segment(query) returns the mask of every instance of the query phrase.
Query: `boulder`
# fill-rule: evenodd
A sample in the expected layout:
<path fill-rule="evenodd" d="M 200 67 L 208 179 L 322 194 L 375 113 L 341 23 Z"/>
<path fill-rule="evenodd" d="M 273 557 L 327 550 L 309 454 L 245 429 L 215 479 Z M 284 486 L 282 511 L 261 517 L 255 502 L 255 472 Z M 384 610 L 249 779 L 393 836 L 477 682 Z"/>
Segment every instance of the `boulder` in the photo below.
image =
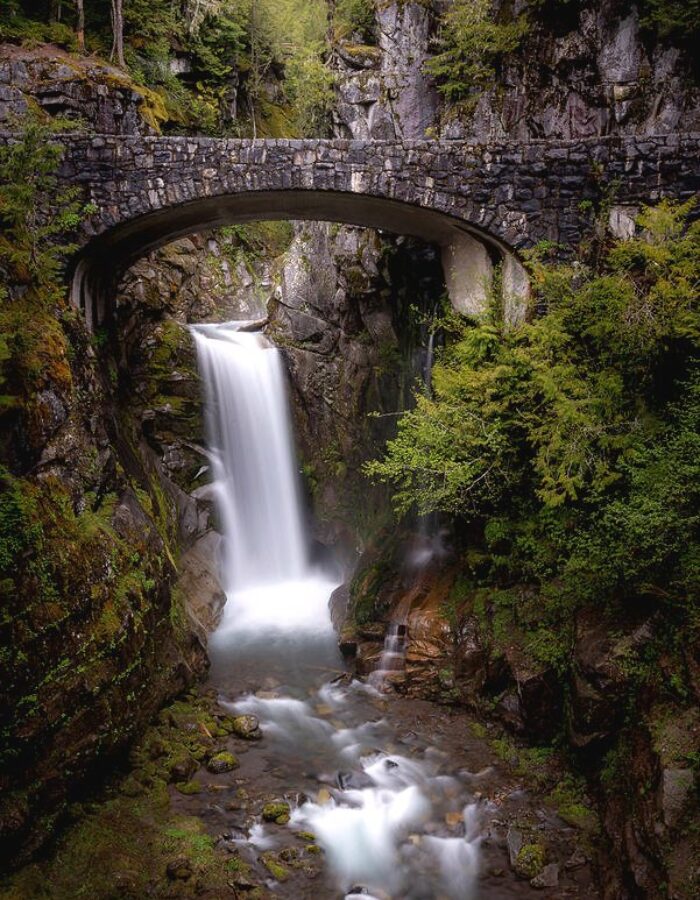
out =
<path fill-rule="evenodd" d="M 241 715 L 234 717 L 231 721 L 232 733 L 239 738 L 246 740 L 258 740 L 262 738 L 262 732 L 259 725 L 259 720 L 254 715 Z"/>
<path fill-rule="evenodd" d="M 207 763 L 207 770 L 213 774 L 223 774 L 238 768 L 239 763 L 236 757 L 231 753 L 227 751 L 222 751 L 211 757 Z"/>

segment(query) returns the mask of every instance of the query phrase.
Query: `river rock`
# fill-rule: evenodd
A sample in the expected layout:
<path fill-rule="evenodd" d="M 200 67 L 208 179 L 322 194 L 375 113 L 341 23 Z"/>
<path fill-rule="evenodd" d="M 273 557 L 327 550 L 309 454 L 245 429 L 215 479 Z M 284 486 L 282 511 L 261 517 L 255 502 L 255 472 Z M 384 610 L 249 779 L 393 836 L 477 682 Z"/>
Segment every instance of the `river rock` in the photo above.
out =
<path fill-rule="evenodd" d="M 509 826 L 506 841 L 509 857 L 510 865 L 514 868 L 519 853 L 524 843 L 523 837 L 521 832 L 512 826 Z"/>
<path fill-rule="evenodd" d="M 258 740 L 264 736 L 259 726 L 259 720 L 254 715 L 241 715 L 234 717 L 231 721 L 232 731 L 234 735 L 245 740 Z"/>
<path fill-rule="evenodd" d="M 194 758 L 188 755 L 176 758 L 171 764 L 169 771 L 171 781 L 176 782 L 187 782 L 198 768 L 198 764 Z"/>
<path fill-rule="evenodd" d="M 208 771 L 214 774 L 222 774 L 231 771 L 240 765 L 237 759 L 231 752 L 223 751 L 214 755 L 207 763 L 207 767 Z"/>
<path fill-rule="evenodd" d="M 531 879 L 530 883 L 532 887 L 538 889 L 553 888 L 558 886 L 559 882 L 559 866 L 555 864 L 547 864 L 544 868 L 538 875 Z"/>
<path fill-rule="evenodd" d="M 661 799 L 664 821 L 667 827 L 672 828 L 677 824 L 684 810 L 695 781 L 693 771 L 685 768 L 668 768 L 663 770 L 661 786 Z"/>
<path fill-rule="evenodd" d="M 262 817 L 264 821 L 273 822 L 281 825 L 289 823 L 291 809 L 289 803 L 282 801 L 276 801 L 265 804 L 262 810 Z"/>
<path fill-rule="evenodd" d="M 221 536 L 216 532 L 211 530 L 196 540 L 192 547 L 183 554 L 179 562 L 178 588 L 187 599 L 190 613 L 205 635 L 211 633 L 220 621 L 226 599 L 219 577 L 219 557 Z"/>
<path fill-rule="evenodd" d="M 518 877 L 527 880 L 531 880 L 543 872 L 545 860 L 545 851 L 541 844 L 535 843 L 523 843 L 516 855 L 514 862 L 511 863 L 514 871 Z"/>

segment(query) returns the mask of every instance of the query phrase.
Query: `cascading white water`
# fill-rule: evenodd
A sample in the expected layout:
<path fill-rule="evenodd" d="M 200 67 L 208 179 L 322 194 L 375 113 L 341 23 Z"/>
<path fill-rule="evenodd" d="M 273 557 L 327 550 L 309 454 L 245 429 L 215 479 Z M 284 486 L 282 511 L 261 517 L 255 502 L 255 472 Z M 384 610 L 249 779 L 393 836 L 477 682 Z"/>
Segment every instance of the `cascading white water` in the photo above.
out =
<path fill-rule="evenodd" d="M 406 624 L 393 622 L 388 625 L 385 637 L 383 651 L 377 668 L 369 675 L 369 683 L 378 689 L 382 689 L 385 683 L 392 673 L 400 672 L 404 668 L 406 653 Z"/>
<path fill-rule="evenodd" d="M 221 626 L 214 636 L 214 643 L 223 643 L 231 632 L 254 634 L 266 626 L 274 631 L 306 625 L 310 630 L 331 629 L 326 600 L 334 585 L 312 572 L 300 497 L 299 483 L 286 394 L 285 375 L 279 352 L 262 334 L 240 331 L 241 322 L 221 325 L 200 325 L 193 327 L 200 372 L 205 387 L 207 420 L 217 503 L 222 520 L 223 540 L 222 581 L 228 597 Z"/>
<path fill-rule="evenodd" d="M 341 664 L 327 602 L 336 583 L 314 571 L 310 564 L 286 395 L 284 371 L 278 351 L 260 334 L 244 332 L 235 324 L 193 327 L 201 375 L 206 389 L 206 406 L 215 493 L 222 522 L 224 553 L 222 577 L 228 598 L 221 623 L 210 639 L 213 667 L 222 670 L 231 658 L 240 667 L 248 660 L 256 678 L 273 687 L 237 700 L 231 709 L 256 716 L 267 739 L 288 757 L 301 756 L 305 772 L 311 759 L 338 772 L 338 787 L 294 809 L 289 828 L 314 828 L 336 888 L 354 898 L 356 885 L 363 885 L 363 896 L 442 897 L 458 900 L 471 897 L 477 876 L 479 835 L 471 823 L 479 808 L 460 779 L 443 776 L 431 762 L 428 749 L 420 761 L 388 751 L 394 740 L 382 720 L 354 722 L 352 708 L 345 712 L 348 695 L 364 690 L 370 698 L 379 696 L 373 688 L 353 683 L 347 690 L 326 686 L 309 692 L 309 670 L 331 672 Z M 404 650 L 405 627 L 396 625 L 386 643 L 383 668 L 396 668 Z M 278 845 L 261 821 L 251 828 L 244 843 L 256 853 Z M 273 665 L 294 697 L 278 694 L 281 682 L 269 676 Z M 465 820 L 461 835 L 441 824 L 446 814 L 452 822 Z M 332 716 L 329 722 L 315 714 L 320 708 Z"/>
<path fill-rule="evenodd" d="M 239 590 L 266 583 L 299 579 L 306 573 L 308 557 L 300 504 L 283 371 L 278 351 L 260 334 L 238 331 L 234 325 L 217 326 L 203 325 L 194 330 L 200 369 L 207 393 L 208 425 L 221 512 L 227 541 L 223 576 L 227 590 Z"/>

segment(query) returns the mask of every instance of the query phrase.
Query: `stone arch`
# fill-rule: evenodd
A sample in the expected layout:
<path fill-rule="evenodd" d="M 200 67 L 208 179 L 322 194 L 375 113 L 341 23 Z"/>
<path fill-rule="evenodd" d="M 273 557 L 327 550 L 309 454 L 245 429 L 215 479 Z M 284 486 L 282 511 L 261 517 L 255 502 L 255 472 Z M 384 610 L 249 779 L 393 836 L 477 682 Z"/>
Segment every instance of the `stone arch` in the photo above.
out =
<path fill-rule="evenodd" d="M 141 256 L 182 236 L 210 228 L 251 221 L 276 219 L 337 222 L 417 237 L 440 247 L 448 293 L 455 309 L 467 315 L 478 315 L 483 312 L 489 299 L 495 266 L 502 264 L 504 316 L 513 325 L 524 318 L 529 294 L 529 279 L 515 252 L 495 236 L 454 216 L 413 203 L 356 192 L 309 189 L 260 190 L 200 197 L 125 218 L 89 239 L 74 261 L 70 272 L 72 304 L 84 311 L 89 329 L 93 329 L 104 320 L 119 279 L 125 270 Z"/>

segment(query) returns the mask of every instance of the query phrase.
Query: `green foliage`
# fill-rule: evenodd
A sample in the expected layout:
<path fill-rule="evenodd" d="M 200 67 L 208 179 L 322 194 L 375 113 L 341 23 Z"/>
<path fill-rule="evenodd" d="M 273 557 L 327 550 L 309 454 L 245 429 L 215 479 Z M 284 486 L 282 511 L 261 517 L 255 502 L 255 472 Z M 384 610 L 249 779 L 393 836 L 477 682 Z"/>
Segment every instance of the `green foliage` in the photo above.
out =
<path fill-rule="evenodd" d="M 290 222 L 283 220 L 274 220 L 270 221 L 257 221 L 249 223 L 226 226 L 221 229 L 221 235 L 227 240 L 227 251 L 229 241 L 233 246 L 231 256 L 234 265 L 238 260 L 238 252 L 242 253 L 244 260 L 250 262 L 259 258 L 275 258 L 287 250 L 293 238 L 293 227 Z"/>
<path fill-rule="evenodd" d="M 296 124 L 299 132 L 305 136 L 322 137 L 327 136 L 330 125 L 330 118 L 335 102 L 335 94 L 334 89 L 335 77 L 322 58 L 320 46 L 316 50 L 312 47 L 297 52 L 290 58 L 287 64 L 286 88 L 289 101 L 293 106 Z"/>
<path fill-rule="evenodd" d="M 76 228 L 85 214 L 92 210 L 80 202 L 80 189 L 76 187 L 59 189 L 56 174 L 63 152 L 62 146 L 55 140 L 47 127 L 30 120 L 18 142 L 0 148 L 0 271 L 8 283 L 34 285 L 46 289 L 55 282 L 63 260 L 74 245 L 65 242 L 65 236 Z"/>
<path fill-rule="evenodd" d="M 495 21 L 491 0 L 454 0 L 443 17 L 438 38 L 438 53 L 426 63 L 426 69 L 437 81 L 439 89 L 450 103 L 464 102 L 477 91 L 490 85 L 495 77 L 495 64 L 499 57 L 517 49 L 529 26 L 524 15 L 512 21 Z"/>
<path fill-rule="evenodd" d="M 333 26 L 335 40 L 343 40 L 358 39 L 362 43 L 371 43 L 374 37 L 375 23 L 375 5 L 374 0 L 337 0 L 334 7 Z"/>
<path fill-rule="evenodd" d="M 642 25 L 657 32 L 661 38 L 669 38 L 688 43 L 692 42 L 700 32 L 700 0 L 642 0 L 641 7 L 641 21 Z"/>
<path fill-rule="evenodd" d="M 326 41 L 329 24 L 327 0 L 186 0 L 175 4 L 171 0 L 131 0 L 124 4 L 124 47 L 128 74 L 149 96 L 141 111 L 153 126 L 209 134 L 290 136 L 327 134 L 335 78 L 326 64 Z M 75 9 L 70 0 L 65 0 L 62 23 L 49 22 L 47 7 L 33 8 L 21 15 L 15 3 L 0 10 L 0 38 L 33 47 L 50 40 L 72 51 L 78 50 L 71 25 L 75 22 Z M 112 42 L 109 4 L 85 4 L 87 49 L 107 57 Z M 342 19 L 357 28 L 369 22 L 370 6 L 362 12 L 362 0 L 342 0 Z M 181 74 L 172 63 L 185 62 Z"/>
<path fill-rule="evenodd" d="M 0 291 L 0 412 L 22 408 L 25 437 L 31 441 L 35 427 L 41 427 L 42 413 L 35 394 L 50 381 L 55 390 L 70 391 L 71 375 L 67 359 L 66 339 L 56 313 L 65 303 L 64 291 L 60 284 L 60 275 L 66 256 L 73 247 L 68 237 L 91 208 L 81 203 L 78 188 L 59 189 L 56 174 L 63 150 L 46 126 L 30 120 L 16 142 L 0 149 L 0 282 L 13 287 L 12 295 L 7 289 Z"/>
<path fill-rule="evenodd" d="M 700 557 L 697 541 L 700 501 L 700 372 L 698 368 L 698 286 L 700 282 L 700 224 L 685 224 L 691 207 L 664 203 L 640 215 L 641 237 L 611 247 L 598 272 L 581 267 L 548 267 L 534 258 L 531 265 L 539 302 L 547 311 L 532 323 L 504 333 L 490 323 L 465 323 L 434 369 L 432 399 L 418 393 L 415 408 L 401 418 L 397 437 L 387 445 L 386 457 L 369 465 L 369 474 L 394 486 L 396 510 L 403 514 L 415 505 L 421 513 L 439 510 L 482 523 L 494 579 L 535 584 L 546 601 L 537 608 L 541 628 L 532 633 L 532 651 L 545 662 L 561 661 L 567 653 L 559 631 L 548 631 L 548 603 L 554 617 L 582 602 L 624 601 L 642 597 L 694 614 Z"/>
<path fill-rule="evenodd" d="M 9 2 L 0 9 L 0 42 L 16 43 L 31 48 L 38 46 L 44 43 L 52 43 L 70 51 L 77 51 L 77 40 L 72 28 L 62 22 L 38 20 L 27 15 L 21 13 L 19 5 Z"/>

